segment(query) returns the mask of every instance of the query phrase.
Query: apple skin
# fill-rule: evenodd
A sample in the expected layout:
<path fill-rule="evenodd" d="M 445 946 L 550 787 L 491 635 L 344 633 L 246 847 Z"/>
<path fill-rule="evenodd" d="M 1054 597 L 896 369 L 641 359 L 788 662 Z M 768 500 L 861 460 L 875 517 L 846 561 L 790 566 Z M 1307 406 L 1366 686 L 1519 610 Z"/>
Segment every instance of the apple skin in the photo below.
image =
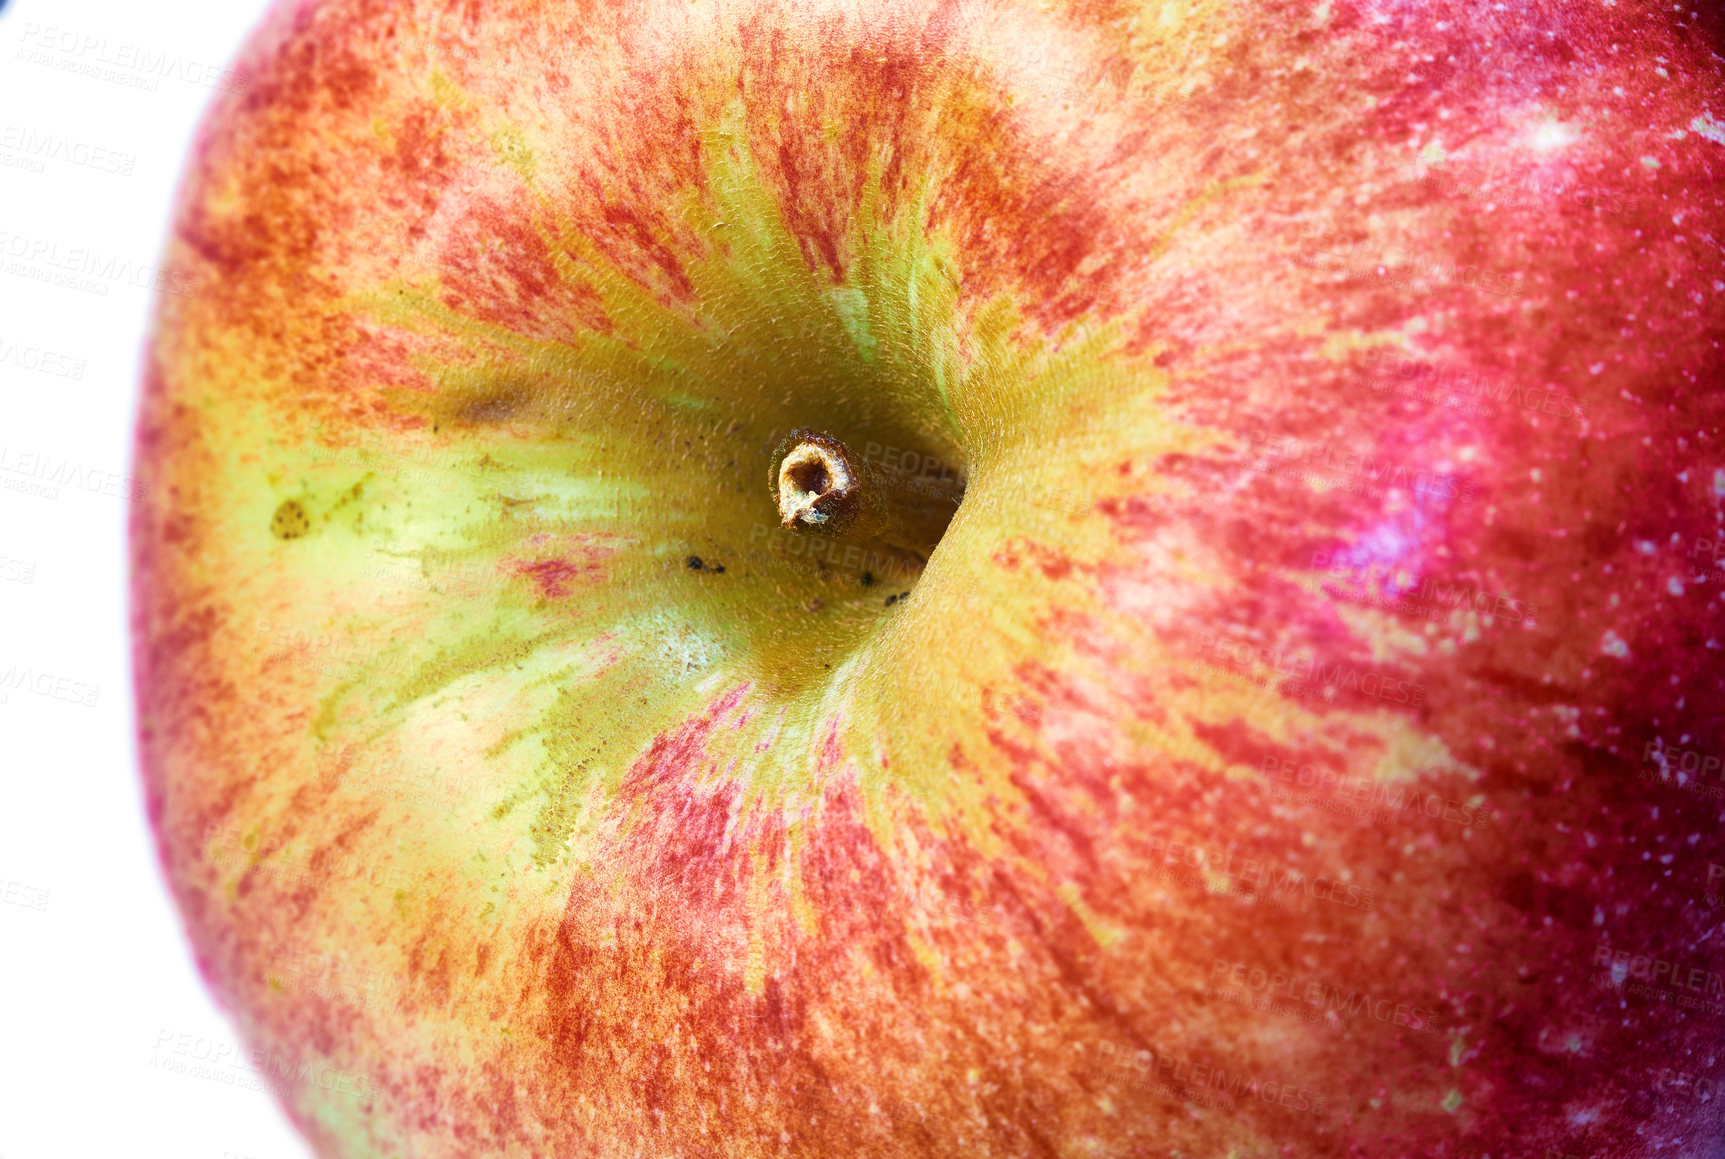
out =
<path fill-rule="evenodd" d="M 1716 17 L 1670 5 L 1147 4 L 332 2 L 281 4 L 244 53 L 254 85 L 219 97 L 195 148 L 168 254 L 201 290 L 161 300 L 146 363 L 131 530 L 141 764 L 161 857 L 203 973 L 322 1156 L 1325 1156 L 1718 1155 L 1720 1146 L 1720 713 L 1725 107 Z M 925 567 L 869 586 L 854 546 L 769 533 L 768 448 L 799 426 L 962 472 L 965 500 Z"/>

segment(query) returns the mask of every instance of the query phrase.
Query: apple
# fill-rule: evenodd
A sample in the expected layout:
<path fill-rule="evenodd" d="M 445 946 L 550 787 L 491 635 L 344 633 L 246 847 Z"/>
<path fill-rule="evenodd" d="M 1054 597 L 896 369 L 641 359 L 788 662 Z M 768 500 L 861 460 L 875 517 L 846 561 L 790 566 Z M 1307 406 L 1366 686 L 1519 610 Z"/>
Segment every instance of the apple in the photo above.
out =
<path fill-rule="evenodd" d="M 1717 11 L 1634 0 L 1517 5 L 932 2 L 292 0 L 276 7 L 243 54 L 251 86 L 218 96 L 193 152 L 167 255 L 199 290 L 161 297 L 146 359 L 131 527 L 139 743 L 151 824 L 201 970 L 292 1118 L 321 1156 L 1696 1156 L 1718 1154 L 1725 1061 L 1722 655 L 1725 93 Z"/>

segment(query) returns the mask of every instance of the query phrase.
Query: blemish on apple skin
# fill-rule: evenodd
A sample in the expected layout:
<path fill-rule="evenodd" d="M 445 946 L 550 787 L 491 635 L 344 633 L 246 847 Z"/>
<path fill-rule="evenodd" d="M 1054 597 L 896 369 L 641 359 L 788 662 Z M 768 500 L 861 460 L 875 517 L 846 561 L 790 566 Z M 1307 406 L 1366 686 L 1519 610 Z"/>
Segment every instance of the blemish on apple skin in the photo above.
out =
<path fill-rule="evenodd" d="M 516 566 L 513 570 L 516 575 L 526 578 L 534 584 L 544 599 L 561 599 L 578 583 L 595 581 L 601 572 L 597 565 L 591 562 L 576 563 L 564 558 L 554 558 Z"/>
<path fill-rule="evenodd" d="M 303 505 L 296 500 L 286 500 L 279 505 L 272 516 L 270 527 L 272 535 L 279 540 L 288 541 L 302 537 L 310 531 L 310 518 Z"/>

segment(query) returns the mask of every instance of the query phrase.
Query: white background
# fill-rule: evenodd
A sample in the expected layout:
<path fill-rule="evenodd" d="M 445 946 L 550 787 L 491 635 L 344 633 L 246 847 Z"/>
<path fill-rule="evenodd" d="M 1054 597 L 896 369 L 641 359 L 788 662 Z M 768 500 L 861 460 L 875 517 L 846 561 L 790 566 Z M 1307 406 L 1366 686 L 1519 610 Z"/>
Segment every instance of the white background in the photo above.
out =
<path fill-rule="evenodd" d="M 228 1021 L 206 996 L 153 855 L 136 771 L 126 626 L 124 500 L 141 349 L 171 207 L 194 128 L 266 0 L 11 0 L 0 18 L 0 698 L 0 1159 L 166 1156 L 178 1159 L 291 1159 L 309 1154 L 268 1095 L 157 1066 L 177 1052 L 233 1050 Z M 39 279 L 82 268 L 82 286 Z M 35 476 L 45 455 L 53 478 Z"/>

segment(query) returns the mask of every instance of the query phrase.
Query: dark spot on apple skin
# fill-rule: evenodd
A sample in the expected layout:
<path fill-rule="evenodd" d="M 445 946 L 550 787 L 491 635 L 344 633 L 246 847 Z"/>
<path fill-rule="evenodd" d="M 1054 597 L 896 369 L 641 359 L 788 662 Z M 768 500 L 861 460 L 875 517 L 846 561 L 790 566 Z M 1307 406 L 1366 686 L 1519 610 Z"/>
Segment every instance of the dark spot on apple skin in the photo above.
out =
<path fill-rule="evenodd" d="M 872 586 L 875 581 L 872 572 L 866 571 L 862 573 L 861 580 L 862 585 L 866 587 Z"/>
<path fill-rule="evenodd" d="M 460 420 L 469 424 L 479 425 L 504 422 L 522 410 L 524 399 L 520 391 L 508 391 L 490 396 L 467 399 L 460 404 L 457 413 Z"/>
<path fill-rule="evenodd" d="M 700 557 L 693 555 L 687 556 L 686 565 L 690 570 L 701 570 L 703 567 L 703 562 Z"/>
<path fill-rule="evenodd" d="M 726 570 L 722 564 L 706 564 L 699 556 L 691 555 L 686 558 L 686 565 L 689 570 L 705 571 L 711 574 L 724 574 Z"/>
<path fill-rule="evenodd" d="M 296 539 L 305 536 L 310 531 L 310 519 L 303 505 L 296 500 L 287 500 L 279 505 L 272 516 L 270 527 L 272 533 L 277 539 L 285 541 Z"/>

